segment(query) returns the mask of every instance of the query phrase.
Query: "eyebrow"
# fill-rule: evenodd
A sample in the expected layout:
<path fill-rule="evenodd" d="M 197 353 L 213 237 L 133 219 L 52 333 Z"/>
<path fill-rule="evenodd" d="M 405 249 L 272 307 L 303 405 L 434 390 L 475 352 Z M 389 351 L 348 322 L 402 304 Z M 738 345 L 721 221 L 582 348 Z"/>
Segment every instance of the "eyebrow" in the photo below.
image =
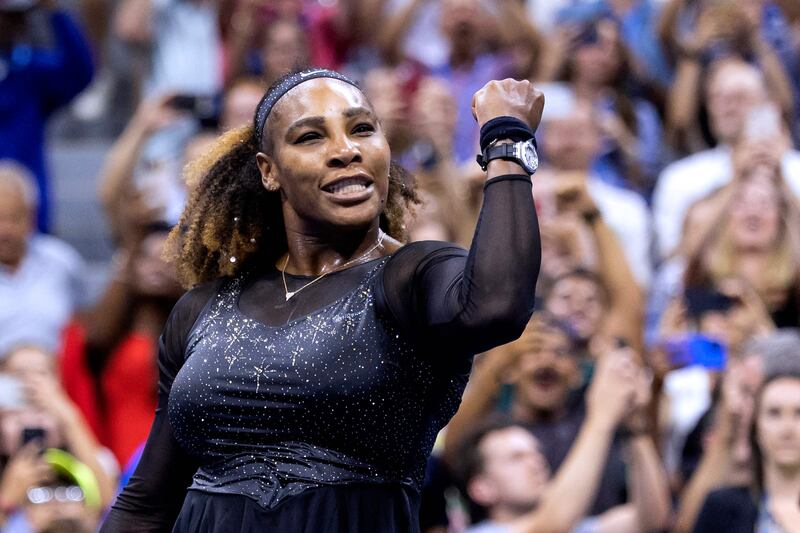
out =
<path fill-rule="evenodd" d="M 313 116 L 300 119 L 289 126 L 286 135 L 288 137 L 292 135 L 292 133 L 298 129 L 308 126 L 321 128 L 324 124 L 325 120 L 322 116 Z M 369 109 L 365 107 L 352 107 L 354 108 L 349 108 L 343 112 L 344 117 L 349 119 L 362 114 L 367 116 L 374 120 L 375 118 L 374 113 Z"/>

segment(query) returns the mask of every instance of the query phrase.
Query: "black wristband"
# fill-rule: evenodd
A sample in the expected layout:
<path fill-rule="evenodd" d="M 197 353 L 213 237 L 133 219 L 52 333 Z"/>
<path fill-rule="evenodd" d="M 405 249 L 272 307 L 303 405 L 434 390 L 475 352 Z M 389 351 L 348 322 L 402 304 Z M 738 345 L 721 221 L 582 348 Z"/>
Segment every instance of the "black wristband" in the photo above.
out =
<path fill-rule="evenodd" d="M 497 140 L 504 139 L 509 139 L 516 142 L 525 141 L 532 139 L 534 140 L 534 145 L 538 151 L 533 131 L 526 123 L 517 118 L 509 116 L 500 116 L 490 120 L 483 125 L 480 130 L 480 142 L 481 152 L 485 152 L 491 143 Z"/>

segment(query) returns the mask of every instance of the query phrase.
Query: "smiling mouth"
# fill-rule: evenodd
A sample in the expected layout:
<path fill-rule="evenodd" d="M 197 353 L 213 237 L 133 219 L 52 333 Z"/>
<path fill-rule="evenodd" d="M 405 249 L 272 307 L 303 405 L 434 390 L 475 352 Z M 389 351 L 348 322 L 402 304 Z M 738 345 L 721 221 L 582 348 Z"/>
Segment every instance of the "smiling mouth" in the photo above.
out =
<path fill-rule="evenodd" d="M 336 196 L 357 196 L 369 191 L 372 189 L 373 181 L 366 176 L 360 175 L 358 176 L 344 177 L 327 184 L 322 187 L 323 191 Z"/>
<path fill-rule="evenodd" d="M 532 380 L 535 384 L 541 388 L 548 389 L 557 385 L 560 381 L 558 373 L 551 368 L 543 368 L 533 373 Z"/>

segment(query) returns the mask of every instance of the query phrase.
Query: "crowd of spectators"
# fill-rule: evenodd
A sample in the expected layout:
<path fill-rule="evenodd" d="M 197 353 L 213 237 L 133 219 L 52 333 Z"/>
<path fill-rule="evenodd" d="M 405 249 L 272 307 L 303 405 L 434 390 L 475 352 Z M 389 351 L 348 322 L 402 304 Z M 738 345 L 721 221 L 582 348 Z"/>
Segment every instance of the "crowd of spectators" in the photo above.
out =
<path fill-rule="evenodd" d="M 421 528 L 424 533 L 800 532 L 800 151 L 800 4 L 795 0 L 117 0 L 0 0 L 0 532 L 92 532 L 133 468 L 155 412 L 159 334 L 182 290 L 161 250 L 193 184 L 183 180 L 183 169 L 206 158 L 218 135 L 248 122 L 265 88 L 282 74 L 310 64 L 339 70 L 360 81 L 387 133 L 394 159 L 413 175 L 423 201 L 407 224 L 412 240 L 449 240 L 467 247 L 480 213 L 483 174 L 475 163 L 479 133 L 470 109 L 471 95 L 491 79 L 529 79 L 546 94 L 545 112 L 537 133 L 541 162 L 532 182 L 544 250 L 535 313 L 520 340 L 477 356 L 461 408 L 437 441 L 423 488 Z M 90 298 L 83 258 L 57 234 L 48 165 L 48 122 L 56 113 L 71 120 L 70 134 L 99 136 L 110 145 L 91 197 L 102 208 L 115 249 L 103 291 Z"/>

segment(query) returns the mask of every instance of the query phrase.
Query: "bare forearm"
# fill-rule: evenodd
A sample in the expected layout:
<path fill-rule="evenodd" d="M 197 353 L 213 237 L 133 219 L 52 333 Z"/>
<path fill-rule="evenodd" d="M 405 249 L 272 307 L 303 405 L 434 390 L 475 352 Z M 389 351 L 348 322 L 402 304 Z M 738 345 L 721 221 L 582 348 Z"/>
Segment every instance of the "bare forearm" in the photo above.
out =
<path fill-rule="evenodd" d="M 502 21 L 510 25 L 508 34 L 529 42 L 535 43 L 537 49 L 541 46 L 542 36 L 535 26 L 531 23 L 529 18 L 522 3 L 517 0 L 501 0 L 499 3 Z"/>
<path fill-rule="evenodd" d="M 677 134 L 686 130 L 695 120 L 698 110 L 698 97 L 702 68 L 698 60 L 684 59 L 678 63 L 675 81 L 667 97 L 667 108 L 666 125 L 670 133 Z"/>
<path fill-rule="evenodd" d="M 517 531 L 531 533 L 554 532 L 568 532 L 586 515 L 595 496 L 613 435 L 614 425 L 590 416 L 584 424 L 566 459 L 545 493 L 538 508 L 528 517 L 520 521 L 520 527 Z"/>
<path fill-rule="evenodd" d="M 83 313 L 86 335 L 86 344 L 94 349 L 93 352 L 107 354 L 112 348 L 113 339 L 116 339 L 128 320 L 130 315 L 133 299 L 129 284 L 122 279 L 122 272 L 116 272 L 113 276 L 106 289 L 96 304 Z M 118 270 L 127 268 L 121 265 Z"/>
<path fill-rule="evenodd" d="M 613 336 L 622 337 L 638 350 L 642 344 L 641 334 L 644 310 L 644 300 L 642 292 L 635 278 L 622 248 L 616 236 L 604 221 L 598 217 L 591 225 L 592 232 L 595 238 L 600 261 L 600 275 L 608 290 L 610 299 L 610 310 L 606 319 L 606 329 Z"/>
<path fill-rule="evenodd" d="M 135 167 L 143 146 L 149 135 L 145 126 L 138 120 L 134 118 L 109 152 L 100 174 L 98 186 L 98 194 L 102 204 L 108 216 L 114 220 L 115 212 L 126 188 L 131 184 Z"/>
<path fill-rule="evenodd" d="M 724 430 L 716 435 L 707 448 L 696 471 L 692 477 L 682 495 L 673 532 L 678 533 L 691 533 L 704 502 L 709 492 L 723 485 L 730 465 L 730 448 Z"/>
<path fill-rule="evenodd" d="M 400 60 L 402 41 L 410 26 L 417 11 L 426 0 L 411 0 L 406 6 L 393 16 L 388 18 L 383 31 L 381 32 L 382 36 L 378 38 L 378 44 L 382 51 L 386 60 L 390 63 L 394 63 Z"/>
<path fill-rule="evenodd" d="M 124 41 L 134 44 L 144 45 L 150 42 L 152 34 L 152 0 L 124 0 L 119 7 L 115 20 L 115 27 L 118 37 Z"/>
<path fill-rule="evenodd" d="M 661 465 L 660 460 L 653 442 L 649 436 L 643 435 L 632 438 L 628 444 L 631 496 L 631 500 L 634 505 L 641 530 L 645 532 L 665 530 L 669 525 L 670 513 L 670 497 L 667 476 Z"/>
<path fill-rule="evenodd" d="M 765 43 L 761 43 L 757 48 L 758 60 L 763 70 L 767 87 L 769 87 L 772 95 L 776 100 L 780 107 L 785 116 L 793 116 L 794 106 L 794 97 L 791 83 L 781 62 L 772 49 Z"/>
<path fill-rule="evenodd" d="M 490 412 L 497 398 L 501 385 L 501 380 L 496 366 L 490 361 L 485 361 L 473 370 L 469 384 L 464 394 L 459 408 L 447 427 L 444 456 L 447 463 L 453 465 L 458 454 L 461 443 L 472 426 Z M 491 351 L 480 357 L 485 358 L 505 356 L 501 351 L 505 348 L 501 347 Z"/>
<path fill-rule="evenodd" d="M 96 477 L 102 502 L 104 508 L 110 504 L 114 495 L 114 489 L 113 482 L 98 460 L 97 455 L 99 447 L 89 428 L 82 416 L 74 407 L 70 406 L 65 411 L 62 422 L 66 442 L 71 453 L 79 460 L 90 468 Z"/>

